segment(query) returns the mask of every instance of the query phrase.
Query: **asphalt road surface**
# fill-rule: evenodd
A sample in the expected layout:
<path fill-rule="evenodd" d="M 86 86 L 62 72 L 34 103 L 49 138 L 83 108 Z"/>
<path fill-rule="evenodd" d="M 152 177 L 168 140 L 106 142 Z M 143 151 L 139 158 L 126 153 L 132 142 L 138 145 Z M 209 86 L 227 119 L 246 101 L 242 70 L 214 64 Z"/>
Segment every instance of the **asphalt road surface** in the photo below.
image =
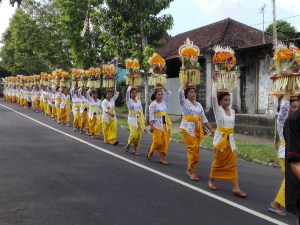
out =
<path fill-rule="evenodd" d="M 133 155 L 124 151 L 129 131 L 118 129 L 119 146 L 112 146 L 104 144 L 102 140 L 93 140 L 85 135 L 80 134 L 65 126 L 59 125 L 49 117 L 5 103 L 1 98 L 0 106 L 0 225 L 133 225 L 239 225 L 296 224 L 295 216 L 291 215 L 283 218 L 268 212 L 267 208 L 277 192 L 282 180 L 281 170 L 239 160 L 238 163 L 240 186 L 248 195 L 248 199 L 241 199 L 233 196 L 231 191 L 232 187 L 229 182 L 217 182 L 218 191 L 211 191 L 206 187 L 213 155 L 210 150 L 201 150 L 201 158 L 197 169 L 201 179 L 198 183 L 190 180 L 185 176 L 186 164 L 186 150 L 184 145 L 171 142 L 168 155 L 169 165 L 165 166 L 158 163 L 158 158 L 156 154 L 151 162 L 146 159 L 146 153 L 151 143 L 151 135 L 143 135 L 140 155 Z"/>

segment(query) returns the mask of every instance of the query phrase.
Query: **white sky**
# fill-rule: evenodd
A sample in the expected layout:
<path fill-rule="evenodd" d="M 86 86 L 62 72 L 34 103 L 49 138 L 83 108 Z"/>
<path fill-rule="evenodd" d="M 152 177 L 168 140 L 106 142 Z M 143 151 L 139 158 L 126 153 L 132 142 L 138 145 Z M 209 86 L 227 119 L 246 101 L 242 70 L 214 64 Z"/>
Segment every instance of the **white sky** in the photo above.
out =
<path fill-rule="evenodd" d="M 203 26 L 229 17 L 238 21 L 255 27 L 262 30 L 262 24 L 256 25 L 257 24 L 262 23 L 262 15 L 258 10 L 266 3 L 265 16 L 265 28 L 269 25 L 272 20 L 272 0 L 174 0 L 168 9 L 163 12 L 173 14 L 174 21 L 174 25 L 170 32 L 173 36 L 179 33 Z M 289 19 L 284 19 L 294 26 L 300 31 L 300 0 L 276 0 L 277 11 L 277 19 L 288 18 Z M 3 2 L 0 6 L 0 37 L 8 26 L 9 20 L 13 14 L 16 7 L 14 8 L 9 5 L 8 0 L 3 0 Z"/>
<path fill-rule="evenodd" d="M 262 23 L 262 15 L 259 10 L 266 3 L 265 14 L 265 28 L 269 25 L 272 20 L 272 0 L 174 0 L 168 9 L 163 12 L 173 14 L 174 26 L 170 32 L 173 36 L 179 33 L 203 26 L 229 17 L 233 19 L 251 26 L 257 24 Z M 300 0 L 276 0 L 276 9 L 277 19 L 281 19 L 298 15 L 297 17 L 287 19 L 285 20 L 295 26 L 298 31 L 300 31 Z M 263 29 L 263 24 L 254 26 L 254 28 Z"/>

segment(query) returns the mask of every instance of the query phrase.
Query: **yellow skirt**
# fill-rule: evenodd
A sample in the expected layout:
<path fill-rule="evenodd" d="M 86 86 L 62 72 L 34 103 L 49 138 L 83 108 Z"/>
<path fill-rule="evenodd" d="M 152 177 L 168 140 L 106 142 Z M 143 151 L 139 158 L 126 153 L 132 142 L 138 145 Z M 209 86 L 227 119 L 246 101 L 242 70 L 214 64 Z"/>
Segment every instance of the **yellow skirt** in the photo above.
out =
<path fill-rule="evenodd" d="M 137 127 L 130 125 L 129 126 L 130 134 L 128 140 L 128 145 L 132 144 L 136 147 L 139 148 L 140 146 L 140 144 L 142 136 L 142 130 L 140 124 L 138 124 L 138 127 Z"/>
<path fill-rule="evenodd" d="M 39 100 L 38 99 L 34 99 L 33 104 L 33 110 L 38 110 L 39 106 Z"/>
<path fill-rule="evenodd" d="M 195 171 L 197 163 L 199 159 L 200 138 L 201 137 L 194 136 L 194 137 L 189 135 L 184 129 L 180 129 L 181 135 L 182 133 L 183 140 L 187 148 L 188 169 L 188 170 L 193 171 Z"/>
<path fill-rule="evenodd" d="M 101 130 L 101 118 L 97 119 L 97 116 L 95 115 L 94 114 L 92 119 L 89 119 L 89 132 L 94 135 L 100 136 Z"/>
<path fill-rule="evenodd" d="M 80 115 L 80 128 L 83 129 L 87 130 L 89 129 L 88 116 L 88 111 L 83 111 Z"/>
<path fill-rule="evenodd" d="M 230 145 L 228 145 L 223 151 L 214 149 L 214 159 L 212 164 L 211 169 L 210 177 L 214 179 L 224 180 L 231 181 L 236 181 L 238 180 L 237 167 L 237 153 L 236 151 L 232 151 Z"/>
<path fill-rule="evenodd" d="M 114 144 L 116 140 L 117 136 L 117 126 L 114 117 L 110 117 L 110 124 L 109 124 L 105 122 L 102 123 L 102 129 L 104 137 L 104 141 L 105 141 L 111 144 Z"/>
<path fill-rule="evenodd" d="M 167 155 L 170 139 L 170 130 L 167 130 L 166 124 L 163 124 L 163 127 L 164 131 L 162 131 L 156 128 L 154 128 L 154 130 L 152 134 L 152 144 L 149 153 L 156 152 L 154 151 Z"/>
<path fill-rule="evenodd" d="M 43 105 L 44 113 L 47 115 L 51 114 L 50 113 L 50 107 L 47 101 L 45 101 L 44 103 L 43 101 Z"/>
<path fill-rule="evenodd" d="M 67 107 L 61 108 L 60 109 L 60 114 L 61 118 L 60 118 L 62 123 L 69 123 L 70 121 L 70 110 L 71 110 L 69 105 L 65 106 Z"/>
<path fill-rule="evenodd" d="M 283 180 L 280 188 L 276 198 L 275 201 L 276 202 L 282 206 L 285 207 L 285 177 Z M 284 175 L 285 173 L 285 159 L 281 159 L 280 157 L 279 161 L 281 169 L 283 173 Z"/>
<path fill-rule="evenodd" d="M 73 114 L 73 126 L 74 128 L 78 128 L 79 130 L 80 126 L 80 113 L 79 109 L 75 111 L 77 112 Z"/>

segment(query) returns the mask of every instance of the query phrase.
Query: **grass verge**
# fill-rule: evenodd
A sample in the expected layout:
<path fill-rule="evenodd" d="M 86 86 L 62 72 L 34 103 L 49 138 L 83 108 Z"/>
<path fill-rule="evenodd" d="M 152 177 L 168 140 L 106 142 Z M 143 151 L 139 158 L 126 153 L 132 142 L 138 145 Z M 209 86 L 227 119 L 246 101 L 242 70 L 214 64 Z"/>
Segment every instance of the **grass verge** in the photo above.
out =
<path fill-rule="evenodd" d="M 115 107 L 116 113 L 128 113 L 128 110 L 126 106 L 122 106 L 124 107 L 116 107 L 116 109 Z"/>
<path fill-rule="evenodd" d="M 272 147 L 266 145 L 253 143 L 251 142 L 242 141 L 235 139 L 236 143 L 238 150 L 237 150 L 239 158 L 245 159 L 245 160 L 263 164 L 265 165 L 274 166 L 278 167 L 278 164 L 277 151 Z M 212 140 L 213 142 L 213 137 L 209 136 L 205 136 L 204 140 L 201 143 L 201 147 L 209 149 L 213 149 Z M 176 140 L 183 141 L 180 133 L 175 133 L 171 135 L 171 139 L 172 138 Z"/>
<path fill-rule="evenodd" d="M 237 150 L 239 158 L 245 159 L 246 161 L 250 161 L 258 163 L 265 165 L 277 167 L 279 166 L 278 161 L 277 155 L 277 151 L 272 147 L 266 145 L 253 143 L 251 142 L 242 141 L 235 139 L 238 150 Z M 213 149 L 213 144 L 212 146 L 213 138 L 214 137 L 209 136 L 205 136 L 204 140 L 201 143 L 201 147 L 208 149 Z M 118 121 L 118 126 L 124 129 L 128 129 L 128 126 L 127 119 L 123 118 L 119 118 Z M 171 133 L 171 138 L 182 142 L 183 141 L 182 136 L 180 133 L 173 133 L 172 135 Z"/>

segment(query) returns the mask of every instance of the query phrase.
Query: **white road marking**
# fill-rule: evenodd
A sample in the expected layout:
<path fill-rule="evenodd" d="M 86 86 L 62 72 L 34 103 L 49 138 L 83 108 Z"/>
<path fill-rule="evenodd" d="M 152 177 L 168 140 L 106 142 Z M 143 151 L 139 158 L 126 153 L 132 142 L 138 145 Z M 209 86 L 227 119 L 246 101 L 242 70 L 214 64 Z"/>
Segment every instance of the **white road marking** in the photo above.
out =
<path fill-rule="evenodd" d="M 163 173 L 146 166 L 126 158 L 100 147 L 81 139 L 69 134 L 48 125 L 30 117 L 20 112 L 13 109 L 2 104 L 0 104 L 1 106 L 10 110 L 31 120 L 46 127 L 64 135 L 76 140 L 89 146 L 122 160 L 141 168 L 158 175 L 179 184 L 205 195 L 222 202 L 239 209 L 260 218 L 266 220 L 275 224 L 284 225 L 289 225 L 285 223 L 275 219 L 256 211 L 236 203 L 227 199 L 211 193 L 200 188 L 194 186 L 183 181 Z"/>

